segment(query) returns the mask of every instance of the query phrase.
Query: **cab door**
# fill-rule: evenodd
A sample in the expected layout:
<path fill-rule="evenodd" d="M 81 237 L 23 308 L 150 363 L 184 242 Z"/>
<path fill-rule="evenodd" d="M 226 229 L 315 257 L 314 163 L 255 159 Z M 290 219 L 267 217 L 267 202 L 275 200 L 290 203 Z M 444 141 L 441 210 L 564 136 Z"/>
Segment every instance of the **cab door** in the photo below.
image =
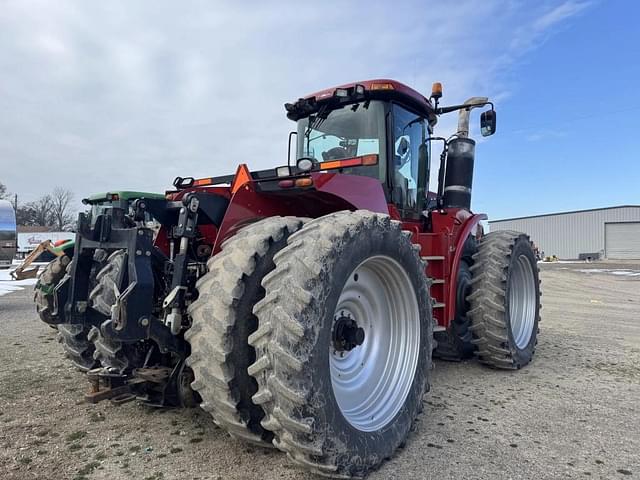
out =
<path fill-rule="evenodd" d="M 429 135 L 429 123 L 425 118 L 395 103 L 392 105 L 390 145 L 389 178 L 392 201 L 400 211 L 402 218 L 418 218 L 425 207 L 429 173 L 430 148 Z"/>

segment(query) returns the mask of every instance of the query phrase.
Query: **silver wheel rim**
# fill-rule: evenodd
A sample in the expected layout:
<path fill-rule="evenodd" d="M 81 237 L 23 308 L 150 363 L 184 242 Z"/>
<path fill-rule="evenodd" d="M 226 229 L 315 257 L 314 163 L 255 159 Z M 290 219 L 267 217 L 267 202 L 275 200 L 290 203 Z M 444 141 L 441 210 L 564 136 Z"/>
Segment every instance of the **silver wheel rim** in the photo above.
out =
<path fill-rule="evenodd" d="M 535 322 L 536 298 L 535 279 L 531 263 L 525 255 L 520 255 L 516 260 L 512 266 L 509 283 L 509 316 L 513 339 L 517 347 L 521 349 L 525 348 L 529 343 L 531 338 Z"/>
<path fill-rule="evenodd" d="M 361 263 L 351 274 L 345 284 L 338 301 L 334 319 L 340 316 L 349 316 L 366 332 L 363 343 L 348 351 L 336 351 L 334 345 L 330 345 L 329 359 L 332 388 L 337 403 L 343 416 L 352 426 L 361 431 L 376 431 L 390 423 L 403 406 L 412 386 L 417 366 L 420 348 L 420 316 L 416 295 L 409 276 L 398 262 L 388 256 L 374 256 Z"/>

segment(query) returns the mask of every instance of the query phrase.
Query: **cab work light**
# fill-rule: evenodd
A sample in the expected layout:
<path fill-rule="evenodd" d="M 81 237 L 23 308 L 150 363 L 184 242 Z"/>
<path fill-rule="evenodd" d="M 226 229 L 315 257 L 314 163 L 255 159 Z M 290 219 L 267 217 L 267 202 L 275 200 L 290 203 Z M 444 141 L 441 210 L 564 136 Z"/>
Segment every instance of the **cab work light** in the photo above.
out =
<path fill-rule="evenodd" d="M 286 177 L 291 175 L 291 171 L 289 166 L 283 166 L 281 167 L 277 167 L 276 170 L 276 175 L 279 177 Z"/>
<path fill-rule="evenodd" d="M 311 158 L 303 157 L 297 161 L 297 168 L 302 171 L 310 171 L 313 167 L 314 163 L 312 159 Z"/>
<path fill-rule="evenodd" d="M 370 84 L 370 90 L 394 90 L 394 87 L 392 83 L 374 83 Z"/>

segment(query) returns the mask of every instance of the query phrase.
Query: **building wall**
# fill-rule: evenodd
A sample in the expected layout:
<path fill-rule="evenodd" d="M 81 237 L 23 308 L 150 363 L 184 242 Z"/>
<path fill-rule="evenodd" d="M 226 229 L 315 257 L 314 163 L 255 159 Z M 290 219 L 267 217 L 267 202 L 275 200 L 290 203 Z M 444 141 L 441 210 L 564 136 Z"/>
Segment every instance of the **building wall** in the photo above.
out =
<path fill-rule="evenodd" d="M 53 243 L 62 240 L 69 240 L 75 238 L 75 233 L 71 232 L 34 232 L 30 233 L 18 233 L 18 240 L 17 245 L 19 254 L 29 252 L 36 248 L 40 243 L 46 240 L 49 240 Z"/>
<path fill-rule="evenodd" d="M 514 230 L 527 233 L 536 244 L 547 256 L 554 255 L 564 259 L 577 259 L 580 253 L 594 253 L 599 252 L 604 256 L 605 244 L 605 222 L 640 222 L 640 206 L 630 206 L 577 212 L 554 214 L 541 216 L 489 221 L 490 231 L 503 230 Z"/>

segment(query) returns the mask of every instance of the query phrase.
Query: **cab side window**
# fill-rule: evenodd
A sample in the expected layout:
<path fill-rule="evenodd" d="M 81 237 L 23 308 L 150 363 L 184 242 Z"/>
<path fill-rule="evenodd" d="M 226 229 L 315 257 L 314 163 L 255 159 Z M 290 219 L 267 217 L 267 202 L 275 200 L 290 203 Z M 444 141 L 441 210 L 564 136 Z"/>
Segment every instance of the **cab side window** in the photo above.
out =
<path fill-rule="evenodd" d="M 394 104 L 393 109 L 393 119 L 394 139 L 392 160 L 393 164 L 393 180 L 394 201 L 402 209 L 416 210 L 421 209 L 425 196 L 426 181 L 428 177 L 429 154 L 428 143 L 429 133 L 427 121 L 422 117 Z"/>

